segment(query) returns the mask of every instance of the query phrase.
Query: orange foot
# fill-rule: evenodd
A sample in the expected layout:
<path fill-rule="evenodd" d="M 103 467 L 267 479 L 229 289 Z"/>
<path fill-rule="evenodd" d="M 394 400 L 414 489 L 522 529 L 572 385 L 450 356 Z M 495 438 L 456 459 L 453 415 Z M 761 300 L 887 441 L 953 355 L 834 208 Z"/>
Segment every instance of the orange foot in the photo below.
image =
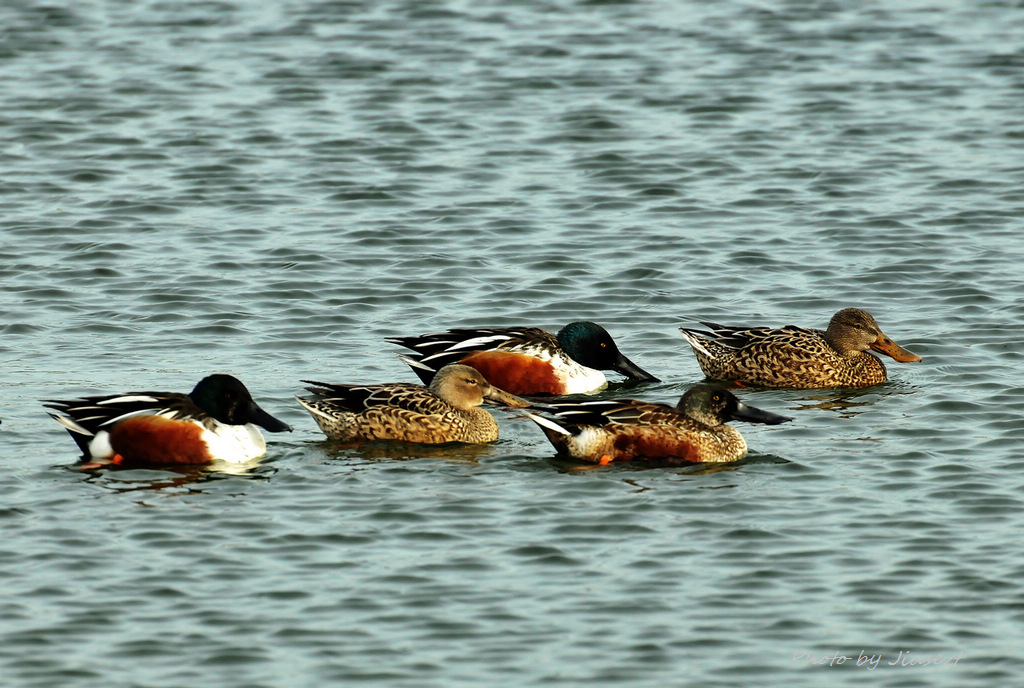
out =
<path fill-rule="evenodd" d="M 85 471 L 94 470 L 111 466 L 120 466 L 123 462 L 125 458 L 120 455 L 115 453 L 108 461 L 91 461 L 80 465 L 79 467 L 81 471 Z"/>
<path fill-rule="evenodd" d="M 611 456 L 606 454 L 601 457 L 598 461 L 598 465 L 603 466 L 610 464 L 614 460 Z"/>

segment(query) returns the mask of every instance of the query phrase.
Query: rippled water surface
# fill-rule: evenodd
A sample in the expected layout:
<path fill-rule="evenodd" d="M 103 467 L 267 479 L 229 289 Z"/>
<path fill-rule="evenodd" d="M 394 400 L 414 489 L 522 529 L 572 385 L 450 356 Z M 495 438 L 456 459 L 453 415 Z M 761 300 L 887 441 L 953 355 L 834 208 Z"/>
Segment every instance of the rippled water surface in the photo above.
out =
<path fill-rule="evenodd" d="M 0 525 L 0 677 L 11 687 L 378 686 L 1012 686 L 1024 672 L 1024 496 L 1022 492 L 1024 228 L 1024 10 L 1018 2 L 653 2 L 126 2 L 41 3 L 24 0 L 0 7 L 0 313 Z M 894 340 L 925 357 L 921 364 L 889 364 L 890 382 L 858 393 L 743 389 L 743 399 L 796 419 L 783 427 L 740 425 L 752 452 L 738 465 L 665 469 L 619 466 L 585 469 L 558 460 L 538 429 L 513 411 L 496 411 L 503 437 L 485 447 L 332 446 L 293 399 L 303 377 L 350 383 L 413 380 L 384 338 L 456 326 L 605 324 L 628 356 L 664 381 L 639 388 L 614 384 L 604 393 L 671 402 L 702 375 L 676 328 L 701 321 L 822 327 L 839 307 L 864 306 Z M 243 471 L 79 473 L 75 446 L 38 400 L 137 389 L 187 390 L 211 371 L 239 375 L 264 407 L 296 428 L 270 437 L 267 458 Z"/>

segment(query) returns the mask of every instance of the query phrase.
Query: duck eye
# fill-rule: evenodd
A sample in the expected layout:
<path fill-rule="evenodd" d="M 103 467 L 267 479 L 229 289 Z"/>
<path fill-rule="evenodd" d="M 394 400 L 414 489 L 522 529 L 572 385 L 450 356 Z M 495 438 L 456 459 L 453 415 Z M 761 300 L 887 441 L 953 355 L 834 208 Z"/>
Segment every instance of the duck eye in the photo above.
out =
<path fill-rule="evenodd" d="M 716 394 L 717 395 L 713 395 L 712 400 L 717 402 L 721 400 L 721 396 Z"/>

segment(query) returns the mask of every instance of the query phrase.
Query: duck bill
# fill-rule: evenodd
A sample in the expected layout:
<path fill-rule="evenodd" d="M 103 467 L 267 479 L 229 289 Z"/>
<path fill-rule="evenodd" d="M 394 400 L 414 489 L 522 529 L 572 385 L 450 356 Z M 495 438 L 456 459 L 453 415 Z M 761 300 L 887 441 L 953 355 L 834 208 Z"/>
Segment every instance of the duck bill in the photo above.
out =
<path fill-rule="evenodd" d="M 249 423 L 255 424 L 263 428 L 269 432 L 275 432 L 292 431 L 292 427 L 272 416 L 253 402 L 247 413 L 247 419 Z"/>
<path fill-rule="evenodd" d="M 771 412 L 763 410 L 753 406 L 739 402 L 736 409 L 731 415 L 732 419 L 748 422 L 772 425 L 783 423 L 792 420 L 792 418 Z"/>
<path fill-rule="evenodd" d="M 922 360 L 920 356 L 902 347 L 883 334 L 879 334 L 878 338 L 870 346 L 870 348 L 881 353 L 888 355 L 898 362 L 918 362 Z"/>
<path fill-rule="evenodd" d="M 499 404 L 515 408 L 525 408 L 534 405 L 529 401 L 500 389 L 492 385 L 489 393 L 485 395 L 485 401 L 495 404 Z"/>
<path fill-rule="evenodd" d="M 660 382 L 659 378 L 652 375 L 644 370 L 624 356 L 620 355 L 619 360 L 612 366 L 612 370 L 617 372 L 632 380 L 651 382 Z"/>

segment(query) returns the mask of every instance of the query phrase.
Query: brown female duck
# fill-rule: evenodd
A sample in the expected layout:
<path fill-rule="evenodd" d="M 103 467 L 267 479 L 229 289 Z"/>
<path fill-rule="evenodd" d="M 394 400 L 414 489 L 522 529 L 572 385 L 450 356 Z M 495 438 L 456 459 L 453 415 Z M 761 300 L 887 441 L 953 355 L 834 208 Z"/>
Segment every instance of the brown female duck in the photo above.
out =
<path fill-rule="evenodd" d="M 490 385 L 480 372 L 465 365 L 452 364 L 441 368 L 434 377 L 429 387 L 406 383 L 359 385 L 337 385 L 305 380 L 315 397 L 295 398 L 311 415 L 328 438 L 352 442 L 375 440 L 393 440 L 435 444 L 451 442 L 485 443 L 497 440 L 499 428 L 491 414 L 479 406 L 487 399 L 513 407 L 530 406 L 528 402 Z"/>
<path fill-rule="evenodd" d="M 888 376 L 882 361 L 868 353 L 868 349 L 889 355 L 898 362 L 918 362 L 921 357 L 901 347 L 883 333 L 872 316 L 861 309 L 847 308 L 836 312 L 825 331 L 790 325 L 774 329 L 763 327 L 748 329 L 725 326 L 710 322 L 701 322 L 712 331 L 680 328 L 683 336 L 692 347 L 702 370 L 708 378 L 749 386 L 805 388 L 832 388 L 865 387 L 885 382 Z"/>

